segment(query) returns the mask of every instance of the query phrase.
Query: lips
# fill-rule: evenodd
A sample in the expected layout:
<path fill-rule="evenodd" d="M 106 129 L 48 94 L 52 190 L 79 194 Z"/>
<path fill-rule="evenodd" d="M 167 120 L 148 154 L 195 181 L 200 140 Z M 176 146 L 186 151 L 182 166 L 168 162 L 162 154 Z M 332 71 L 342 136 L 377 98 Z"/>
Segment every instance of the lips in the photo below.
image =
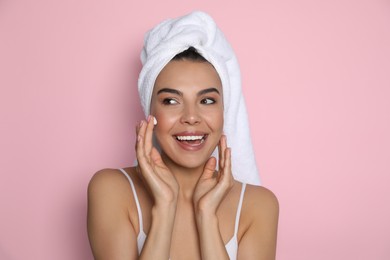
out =
<path fill-rule="evenodd" d="M 173 136 L 181 148 L 188 151 L 195 151 L 199 150 L 203 147 L 206 140 L 208 136 L 208 134 L 201 132 L 180 132 L 182 133 L 178 133 Z"/>

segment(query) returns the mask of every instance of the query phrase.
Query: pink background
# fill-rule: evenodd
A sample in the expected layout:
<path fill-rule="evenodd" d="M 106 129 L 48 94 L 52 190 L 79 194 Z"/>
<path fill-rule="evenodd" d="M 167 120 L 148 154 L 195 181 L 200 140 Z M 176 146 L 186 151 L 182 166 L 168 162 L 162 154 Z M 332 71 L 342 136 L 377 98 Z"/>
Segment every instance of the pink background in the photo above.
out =
<path fill-rule="evenodd" d="M 277 258 L 282 260 L 361 259 L 390 259 L 390 2 L 385 0 L 275 1 L 186 1 L 176 0 L 154 1 L 93 0 L 71 1 L 18 1 L 2 0 L 0 4 L 0 166 L 0 259 L 92 259 L 86 234 L 86 188 L 91 177 L 98 169 L 130 166 L 134 159 L 134 126 L 142 117 L 136 90 L 137 75 L 140 70 L 139 56 L 145 31 L 165 18 L 178 16 L 197 9 L 209 12 L 215 19 L 235 49 L 241 65 L 244 91 L 247 101 L 256 156 L 264 185 L 273 190 L 280 200 L 280 220 Z"/>

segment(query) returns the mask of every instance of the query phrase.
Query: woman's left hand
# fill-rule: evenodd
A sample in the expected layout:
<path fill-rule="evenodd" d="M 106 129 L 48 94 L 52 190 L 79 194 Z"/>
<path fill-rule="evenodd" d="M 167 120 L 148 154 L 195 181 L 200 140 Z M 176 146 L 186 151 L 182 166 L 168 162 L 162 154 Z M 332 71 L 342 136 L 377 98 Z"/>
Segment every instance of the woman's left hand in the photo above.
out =
<path fill-rule="evenodd" d="M 194 206 L 196 214 L 211 214 L 215 215 L 218 208 L 223 199 L 233 186 L 234 181 L 231 170 L 231 149 L 227 147 L 226 135 L 222 135 L 218 146 L 219 154 L 219 172 L 215 171 L 216 163 L 216 158 L 212 157 L 208 160 L 204 168 L 204 170 L 195 188 L 193 199 Z"/>

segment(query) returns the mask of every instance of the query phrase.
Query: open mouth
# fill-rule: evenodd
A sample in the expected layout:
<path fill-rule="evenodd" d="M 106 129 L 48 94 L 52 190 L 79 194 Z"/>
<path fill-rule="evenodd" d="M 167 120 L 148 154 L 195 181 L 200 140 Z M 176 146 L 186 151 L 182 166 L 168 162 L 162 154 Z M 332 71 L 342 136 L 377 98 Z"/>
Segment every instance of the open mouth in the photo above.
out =
<path fill-rule="evenodd" d="M 206 134 L 202 135 L 191 135 L 179 136 L 181 135 L 173 136 L 177 139 L 176 140 L 183 144 L 185 144 L 193 146 L 201 145 L 206 140 L 208 135 Z"/>

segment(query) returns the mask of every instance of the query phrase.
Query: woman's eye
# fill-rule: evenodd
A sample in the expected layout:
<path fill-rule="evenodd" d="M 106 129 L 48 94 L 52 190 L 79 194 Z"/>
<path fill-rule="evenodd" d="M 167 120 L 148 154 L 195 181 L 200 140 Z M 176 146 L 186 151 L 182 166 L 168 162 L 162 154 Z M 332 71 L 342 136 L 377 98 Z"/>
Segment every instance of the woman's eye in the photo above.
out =
<path fill-rule="evenodd" d="M 167 98 L 163 99 L 162 103 L 165 105 L 173 105 L 178 103 L 177 100 L 170 98 Z"/>
<path fill-rule="evenodd" d="M 204 104 L 209 105 L 210 104 L 214 104 L 216 101 L 214 99 L 210 98 L 204 98 L 206 99 L 202 99 L 201 103 Z"/>

